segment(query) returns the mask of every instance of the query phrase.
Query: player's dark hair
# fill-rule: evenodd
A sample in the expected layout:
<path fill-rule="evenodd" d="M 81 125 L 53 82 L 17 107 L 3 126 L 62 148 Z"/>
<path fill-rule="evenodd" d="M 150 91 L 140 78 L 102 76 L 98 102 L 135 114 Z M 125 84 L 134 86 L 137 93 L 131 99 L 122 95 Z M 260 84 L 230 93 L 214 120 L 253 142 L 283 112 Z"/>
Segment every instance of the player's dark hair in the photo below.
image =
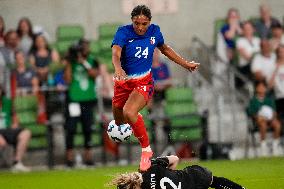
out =
<path fill-rule="evenodd" d="M 151 14 L 151 10 L 145 5 L 139 5 L 135 7 L 134 8 L 131 13 L 131 18 L 136 17 L 134 16 L 142 15 L 146 16 L 150 21 L 152 17 Z"/>
<path fill-rule="evenodd" d="M 258 85 L 263 84 L 266 88 L 267 86 L 267 84 L 265 80 L 263 78 L 262 80 L 258 80 L 254 82 L 254 85 L 255 89 Z"/>

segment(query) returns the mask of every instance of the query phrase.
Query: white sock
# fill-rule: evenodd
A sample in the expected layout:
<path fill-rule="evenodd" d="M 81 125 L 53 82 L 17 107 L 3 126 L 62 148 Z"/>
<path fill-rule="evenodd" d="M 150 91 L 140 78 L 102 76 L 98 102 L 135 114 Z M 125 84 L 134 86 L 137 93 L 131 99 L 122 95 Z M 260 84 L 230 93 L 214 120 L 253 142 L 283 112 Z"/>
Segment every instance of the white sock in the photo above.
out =
<path fill-rule="evenodd" d="M 144 151 L 148 152 L 152 152 L 152 150 L 150 146 L 151 145 L 147 146 L 146 148 L 142 148 L 142 153 Z"/>
<path fill-rule="evenodd" d="M 280 139 L 278 138 L 276 139 L 274 139 L 273 142 L 273 146 L 278 146 L 280 143 Z"/>

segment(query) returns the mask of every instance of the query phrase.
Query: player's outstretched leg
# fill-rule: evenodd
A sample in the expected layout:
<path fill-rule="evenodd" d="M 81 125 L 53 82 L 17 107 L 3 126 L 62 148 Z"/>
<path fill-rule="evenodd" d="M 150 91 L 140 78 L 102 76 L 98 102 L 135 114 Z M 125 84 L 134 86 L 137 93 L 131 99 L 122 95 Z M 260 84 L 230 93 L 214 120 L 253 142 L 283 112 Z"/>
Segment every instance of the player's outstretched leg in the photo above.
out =
<path fill-rule="evenodd" d="M 210 187 L 217 189 L 245 189 L 245 188 L 238 184 L 228 179 L 221 177 L 219 177 L 213 176 L 213 179 L 212 183 Z"/>
<path fill-rule="evenodd" d="M 150 143 L 146 129 L 143 118 L 141 114 L 138 114 L 138 117 L 136 123 L 130 124 L 132 125 L 132 129 L 135 136 L 139 141 L 140 145 L 142 149 L 141 157 L 140 162 L 140 171 L 145 171 L 151 166 L 151 162 L 150 160 L 153 155 L 153 153 L 150 146 Z"/>
<path fill-rule="evenodd" d="M 138 113 L 140 110 L 144 108 L 147 102 L 146 102 L 144 97 L 139 91 L 135 90 L 130 94 L 130 95 L 126 103 L 123 108 L 123 114 L 129 124 L 131 125 L 133 133 L 138 140 L 142 149 L 141 157 L 140 162 L 140 171 L 145 171 L 151 166 L 151 162 L 150 160 L 153 154 L 152 149 L 151 151 L 150 143 L 146 129 L 142 115 Z"/>

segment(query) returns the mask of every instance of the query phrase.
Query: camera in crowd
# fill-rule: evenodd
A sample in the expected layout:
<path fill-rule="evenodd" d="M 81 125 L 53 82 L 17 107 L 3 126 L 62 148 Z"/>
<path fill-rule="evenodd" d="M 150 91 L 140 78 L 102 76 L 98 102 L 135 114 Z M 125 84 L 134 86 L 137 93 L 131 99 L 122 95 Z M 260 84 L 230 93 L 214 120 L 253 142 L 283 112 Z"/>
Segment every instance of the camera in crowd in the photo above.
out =
<path fill-rule="evenodd" d="M 70 62 L 78 61 L 78 58 L 81 57 L 85 59 L 86 59 L 89 53 L 89 41 L 85 39 L 80 39 L 79 41 L 71 45 L 68 51 L 67 57 Z"/>

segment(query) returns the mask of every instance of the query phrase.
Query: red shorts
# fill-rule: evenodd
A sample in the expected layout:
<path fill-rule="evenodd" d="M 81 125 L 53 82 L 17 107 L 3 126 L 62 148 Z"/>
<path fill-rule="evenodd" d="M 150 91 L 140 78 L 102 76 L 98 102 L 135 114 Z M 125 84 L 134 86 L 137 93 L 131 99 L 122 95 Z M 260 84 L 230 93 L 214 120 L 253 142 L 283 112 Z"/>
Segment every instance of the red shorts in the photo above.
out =
<path fill-rule="evenodd" d="M 114 96 L 112 100 L 112 104 L 116 107 L 119 108 L 123 108 L 123 107 L 128 99 L 128 98 L 130 94 L 133 90 L 137 90 L 139 93 L 143 95 L 146 102 L 148 102 L 151 97 L 153 96 L 154 90 L 154 83 L 152 78 L 152 74 L 151 73 L 139 79 L 130 79 L 126 81 L 115 81 L 114 84 Z"/>

